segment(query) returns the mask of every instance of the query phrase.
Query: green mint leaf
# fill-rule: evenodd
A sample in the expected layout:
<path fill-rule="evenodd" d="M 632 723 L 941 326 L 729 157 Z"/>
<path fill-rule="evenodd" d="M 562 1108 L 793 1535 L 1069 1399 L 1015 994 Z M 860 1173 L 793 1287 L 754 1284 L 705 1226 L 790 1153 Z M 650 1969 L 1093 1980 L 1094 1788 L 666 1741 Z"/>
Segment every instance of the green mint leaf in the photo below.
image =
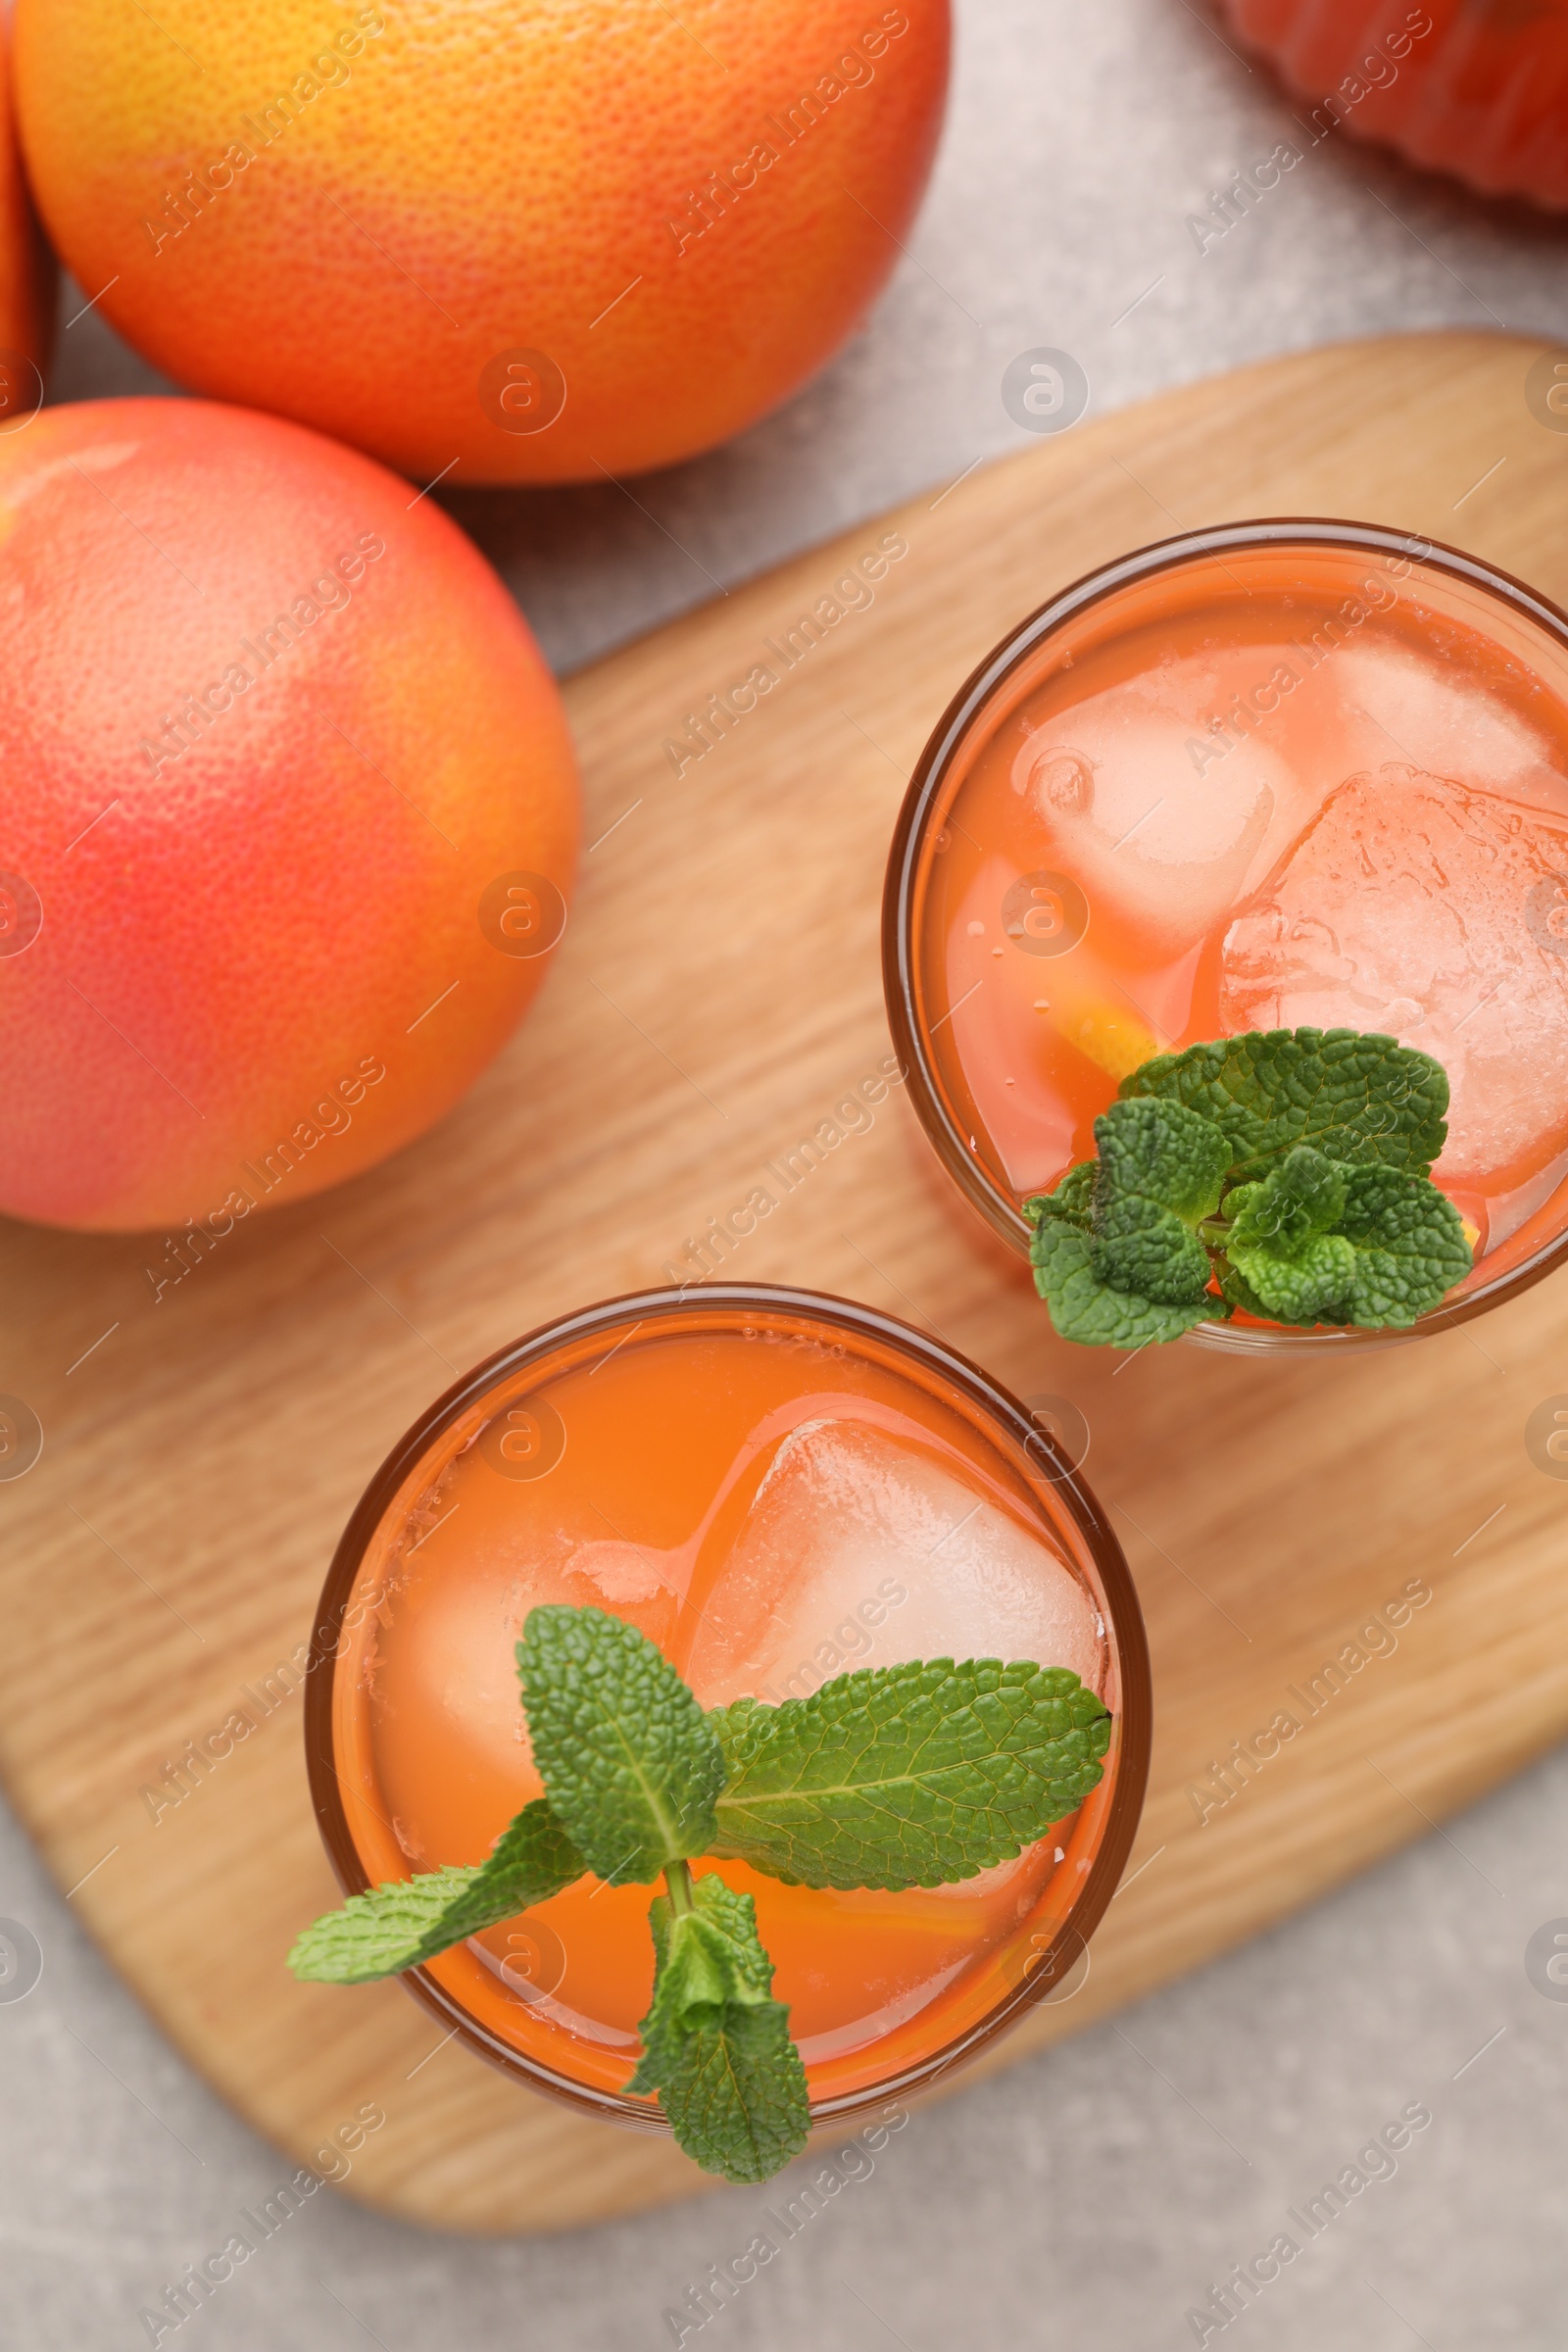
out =
<path fill-rule="evenodd" d="M 1222 1253 L 1216 1257 L 1215 1266 L 1223 1297 L 1230 1308 L 1238 1308 L 1260 1321 L 1287 1322 L 1289 1318 L 1270 1309 L 1250 1287 L 1238 1268 L 1231 1263 L 1226 1255 Z M 1314 1313 L 1307 1321 L 1314 1323 L 1319 1319 Z"/>
<path fill-rule="evenodd" d="M 716 1874 L 689 1882 L 690 1908 L 677 1913 L 666 1895 L 656 1898 L 649 1915 L 657 1953 L 654 2000 L 641 2026 L 645 2053 L 627 2088 L 636 2093 L 656 2090 L 678 2144 L 705 2169 L 740 2184 L 766 2180 L 802 2150 L 810 2127 L 805 2069 L 789 2034 L 787 2007 L 771 1997 L 773 1967 L 758 1936 L 753 1897 L 733 1891 Z"/>
<path fill-rule="evenodd" d="M 1236 1211 L 1221 1280 L 1231 1303 L 1270 1320 L 1298 1325 L 1325 1323 L 1365 1328 L 1407 1328 L 1435 1306 L 1470 1269 L 1472 1256 L 1458 1212 L 1429 1178 L 1365 1165 L 1335 1168 L 1341 1199 L 1336 1233 L 1307 1235 L 1291 1250 L 1274 1223 L 1267 1183 L 1236 1189 L 1225 1201 L 1226 1212 Z M 1317 1198 L 1320 1214 L 1332 1196 L 1326 1184 Z"/>
<path fill-rule="evenodd" d="M 1029 1663 L 944 1659 L 841 1675 L 805 1699 L 767 1707 L 748 1698 L 712 1712 L 728 1772 L 710 1850 L 792 1884 L 820 1887 L 895 1889 L 956 1883 L 1018 1854 L 1078 1806 L 1101 1779 L 1111 1724 L 1103 1704 L 1071 1671 Z"/>
<path fill-rule="evenodd" d="M 1085 1231 L 1090 1230 L 1094 1193 L 1100 1165 L 1096 1158 L 1074 1164 L 1049 1194 L 1035 1197 L 1024 1202 L 1024 1210 L 1035 1222 L 1044 1217 L 1061 1218 Z"/>
<path fill-rule="evenodd" d="M 1355 1249 L 1335 1230 L 1346 1208 L 1348 1182 L 1356 1172 L 1307 1146 L 1297 1146 L 1262 1180 L 1235 1188 L 1226 1198 L 1225 1213 L 1231 1222 L 1225 1245 L 1226 1257 L 1250 1298 L 1268 1318 L 1294 1325 L 1309 1325 L 1321 1319 L 1344 1321 L 1342 1302 L 1348 1298 L 1355 1276 Z"/>
<path fill-rule="evenodd" d="M 1239 1186 L 1226 1197 L 1225 1214 L 1232 1225 L 1226 1250 L 1234 1257 L 1238 1247 L 1288 1255 L 1337 1227 L 1345 1209 L 1348 1169 L 1311 1147 L 1298 1146 L 1260 1181 Z"/>
<path fill-rule="evenodd" d="M 1207 1118 L 1178 1102 L 1152 1100 L 1118 1101 L 1094 1122 L 1101 1170 L 1093 1198 L 1093 1241 L 1088 1260 L 1095 1278 L 1116 1290 L 1160 1304 L 1190 1306 L 1205 1298 L 1211 1275 L 1208 1251 L 1193 1229 L 1218 1207 L 1232 1152 L 1226 1133 Z"/>
<path fill-rule="evenodd" d="M 1233 1239 L 1226 1255 L 1258 1305 L 1250 1311 L 1260 1311 L 1266 1319 L 1293 1325 L 1308 1325 L 1321 1321 L 1342 1322 L 1348 1319 L 1342 1303 L 1349 1297 L 1355 1281 L 1357 1256 L 1353 1246 L 1341 1235 L 1315 1235 L 1292 1252 L 1239 1247 Z"/>
<path fill-rule="evenodd" d="M 1063 1217 L 1047 1213 L 1039 1217 L 1029 1250 L 1036 1289 L 1049 1306 L 1054 1326 L 1060 1338 L 1076 1344 L 1136 1349 L 1149 1343 L 1173 1341 L 1201 1321 L 1223 1319 L 1229 1308 L 1210 1295 L 1185 1305 L 1167 1304 L 1110 1287 L 1095 1272 L 1091 1260 L 1093 1237 Z M 1030 1213 L 1041 1209 L 1039 1200 L 1024 1204 Z"/>
<path fill-rule="evenodd" d="M 633 1626 L 598 1608 L 544 1605 L 530 1611 L 516 1654 L 533 1753 L 555 1813 L 597 1875 L 606 1881 L 643 1883 L 656 1879 L 669 1862 L 710 1850 L 723 1762 L 716 1736 L 690 1690 L 655 1644 Z"/>
<path fill-rule="evenodd" d="M 696 2024 L 684 2043 L 679 2061 L 660 2091 L 660 2102 L 679 2146 L 705 2169 L 740 2185 L 767 2180 L 804 2148 L 810 2129 L 806 2073 L 789 2034 L 787 2009 L 772 2001 L 762 2006 L 730 2007 Z"/>
<path fill-rule="evenodd" d="M 649 1910 L 656 1954 L 656 1980 L 652 2006 L 639 2027 L 645 2052 L 628 2090 L 656 2091 L 676 2063 L 699 2011 L 721 2008 L 727 2003 L 757 2005 L 769 2000 L 773 1967 L 758 1937 L 753 1897 L 732 1890 L 720 1877 L 710 1874 L 691 1881 L 692 1908 L 677 1914 L 667 1894 L 656 1897 Z"/>
<path fill-rule="evenodd" d="M 543 1798 L 517 1814 L 482 1866 L 451 1866 L 402 1882 L 389 1883 L 348 1900 L 340 1909 L 322 1916 L 301 1934 L 288 1957 L 288 1965 L 300 1980 L 345 1984 L 373 1981 L 420 1964 L 486 1928 L 511 1919 L 559 1892 L 584 1875 L 588 1866 Z"/>
<path fill-rule="evenodd" d="M 1240 1178 L 1262 1176 L 1273 1160 L 1298 1144 L 1311 1144 L 1339 1162 L 1383 1165 L 1425 1176 L 1440 1155 L 1446 1136 L 1447 1078 L 1440 1062 L 1386 1036 L 1344 1029 L 1301 1028 L 1241 1035 L 1153 1058 L 1121 1082 L 1122 1099 L 1153 1098 L 1181 1102 L 1222 1127 L 1230 1142 L 1233 1173 Z"/>
<path fill-rule="evenodd" d="M 1341 1230 L 1355 1251 L 1355 1276 L 1348 1298 L 1347 1321 L 1363 1328 L 1407 1328 L 1436 1305 L 1470 1271 L 1474 1258 L 1457 1209 L 1429 1180 L 1368 1165 L 1350 1172 Z"/>

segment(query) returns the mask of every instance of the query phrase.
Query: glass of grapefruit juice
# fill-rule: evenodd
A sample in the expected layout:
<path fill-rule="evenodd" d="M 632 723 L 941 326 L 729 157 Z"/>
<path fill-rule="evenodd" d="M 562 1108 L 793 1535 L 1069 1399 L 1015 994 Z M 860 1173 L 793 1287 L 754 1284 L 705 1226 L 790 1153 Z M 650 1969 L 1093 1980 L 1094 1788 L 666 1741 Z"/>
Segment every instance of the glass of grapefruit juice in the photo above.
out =
<path fill-rule="evenodd" d="M 884 905 L 884 967 L 890 1021 L 921 1123 L 956 1183 L 1002 1235 L 1026 1251 L 1031 1228 L 1021 1206 L 1095 1152 L 1094 1125 L 1124 1078 L 1153 1056 L 1243 1033 L 1307 1027 L 1386 1034 L 1441 1062 L 1450 1088 L 1446 1144 L 1432 1172 L 1472 1239 L 1472 1272 L 1413 1330 L 1435 1332 L 1514 1295 L 1562 1260 L 1568 1241 L 1568 617 L 1529 588 L 1459 551 L 1356 523 L 1287 518 L 1189 533 L 1115 562 L 1055 597 L 987 657 L 944 715 L 917 767 L 895 833 Z M 1190 1335 L 1231 1348 L 1365 1346 L 1405 1332 L 1280 1327 L 1240 1313 Z"/>
<path fill-rule="evenodd" d="M 808 1890 L 729 1861 L 698 1863 L 750 1894 L 820 2119 L 914 2089 L 987 2041 L 1034 2000 L 1080 1982 L 1086 1939 L 1113 1894 L 1137 1826 L 1148 1769 L 1151 1702 L 1147 1649 L 1137 1599 L 1117 1542 L 1084 1484 L 1026 1409 L 967 1361 L 896 1320 L 852 1303 L 786 1289 L 716 1285 L 610 1301 L 552 1325 L 482 1364 L 422 1416 L 378 1472 L 344 1536 L 321 1597 L 305 1727 L 313 1795 L 328 1852 L 346 1891 L 485 1857 L 512 1817 L 542 1792 L 519 1705 L 514 1646 L 536 1604 L 593 1605 L 630 1621 L 661 1647 L 705 1706 L 804 1696 L 843 1672 L 922 1658 L 989 1656 L 1071 1667 L 1115 1718 L 1102 1780 L 1076 1813 L 1017 1858 L 952 1887 L 894 1892 Z M 664 2129 L 654 2100 L 624 2095 L 654 1977 L 646 1886 L 591 1879 L 448 1951 L 402 1980 L 466 2044 L 540 2089 L 635 2128 Z"/>

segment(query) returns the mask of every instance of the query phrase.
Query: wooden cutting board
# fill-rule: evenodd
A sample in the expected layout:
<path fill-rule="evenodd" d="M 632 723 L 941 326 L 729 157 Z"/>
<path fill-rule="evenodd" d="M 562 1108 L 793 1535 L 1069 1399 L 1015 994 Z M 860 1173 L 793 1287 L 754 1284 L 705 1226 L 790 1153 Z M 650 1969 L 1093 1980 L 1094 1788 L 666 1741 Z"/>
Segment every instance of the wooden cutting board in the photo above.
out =
<path fill-rule="evenodd" d="M 1182 390 L 969 472 L 598 663 L 566 688 L 585 766 L 590 852 L 559 963 L 523 1033 L 438 1132 L 350 1187 L 251 1221 L 157 1306 L 142 1268 L 163 1244 L 0 1226 L 0 1389 L 26 1401 L 45 1431 L 37 1466 L 0 1487 L 0 1770 L 73 1905 L 176 2044 L 252 2123 L 303 2163 L 370 2101 L 387 2120 L 351 2157 L 345 2191 L 418 2222 L 492 2232 L 550 2230 L 686 2194 L 701 2179 L 667 2142 L 579 2121 L 451 2045 L 395 1984 L 347 1991 L 296 1985 L 281 1963 L 297 1927 L 337 1897 L 308 1806 L 298 1694 L 276 1671 L 304 1640 L 334 1539 L 388 1445 L 455 1373 L 526 1329 L 591 1298 L 651 1284 L 890 1051 L 879 990 L 878 914 L 886 844 L 911 763 L 955 686 L 1009 625 L 1079 572 L 1177 528 L 1260 514 L 1360 516 L 1464 544 L 1568 603 L 1568 441 L 1537 422 L 1524 398 L 1532 342 L 1438 333 L 1317 351 Z M 730 1259 L 737 1275 L 822 1287 L 931 1324 L 1021 1394 L 1070 1396 L 1093 1432 L 1087 1470 L 1122 1533 L 1147 1612 L 1157 1689 L 1154 1768 L 1140 1844 L 1076 1998 L 1039 2011 L 993 2061 L 1015 2059 L 1270 1925 L 1511 1774 L 1568 1731 L 1568 1486 L 1534 1466 L 1525 1420 L 1568 1382 L 1568 1281 L 1560 1277 L 1472 1328 L 1346 1361 L 1250 1362 L 1182 1347 L 1120 1360 L 1061 1345 L 1015 1263 L 955 1197 L 898 1092 Z M 691 715 L 749 673 L 888 531 L 908 549 L 734 730 L 700 753 Z M 269 1703 L 262 1729 L 154 1817 L 147 1799 L 189 1742 Z M 1208 1770 L 1285 1708 L 1306 1727 L 1222 1806 Z M 1357 1632 L 1413 1583 L 1432 1596 L 1390 1632 Z M 1338 1690 L 1311 1679 L 1351 1645 Z"/>

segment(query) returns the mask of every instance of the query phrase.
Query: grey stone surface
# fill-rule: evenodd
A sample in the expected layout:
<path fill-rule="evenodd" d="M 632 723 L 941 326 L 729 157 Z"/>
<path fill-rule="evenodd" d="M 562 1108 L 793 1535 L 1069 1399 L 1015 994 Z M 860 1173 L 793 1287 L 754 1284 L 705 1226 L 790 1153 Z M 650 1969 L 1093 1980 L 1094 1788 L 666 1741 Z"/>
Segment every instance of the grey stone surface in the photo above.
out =
<path fill-rule="evenodd" d="M 702 2336 L 739 2348 L 1080 2344 L 1126 2352 L 1195 2340 L 1184 2314 L 1412 2101 L 1434 2119 L 1230 2328 L 1268 2352 L 1560 2348 L 1568 2252 L 1568 2003 L 1543 1997 L 1524 1973 L 1531 1933 L 1568 1912 L 1568 1757 L 1561 1756 L 1285 1929 L 1051 2054 L 919 2114 Z M 1392 328 L 1493 323 L 1568 339 L 1567 231 L 1516 209 L 1488 207 L 1361 149 L 1326 142 L 1249 220 L 1200 257 L 1182 223 L 1212 186 L 1291 134 L 1287 102 L 1183 0 L 960 0 L 957 77 L 949 131 L 926 211 L 888 293 L 836 365 L 785 410 L 722 452 L 634 487 L 449 502 L 505 570 L 557 664 L 567 668 L 799 547 L 1022 439 L 1000 398 L 1005 365 L 1031 345 L 1066 348 L 1089 374 L 1092 415 L 1256 356 Z M 0 2011 L 0 2340 L 7 2352 L 104 2352 L 149 2340 L 136 2311 L 222 2240 L 287 2169 L 188 2074 L 87 1942 L 14 1824 L 0 1816 L 0 1913 L 29 1925 L 45 1955 L 37 1988 Z M 662 2315 L 712 2262 L 744 2246 L 766 2192 L 724 2191 L 682 2208 L 554 2240 L 473 2244 L 394 2226 L 323 2191 L 179 2333 L 218 2352 L 513 2345 L 585 2352 L 673 2341 Z M 63 335 L 62 398 L 158 385 L 90 313 Z"/>

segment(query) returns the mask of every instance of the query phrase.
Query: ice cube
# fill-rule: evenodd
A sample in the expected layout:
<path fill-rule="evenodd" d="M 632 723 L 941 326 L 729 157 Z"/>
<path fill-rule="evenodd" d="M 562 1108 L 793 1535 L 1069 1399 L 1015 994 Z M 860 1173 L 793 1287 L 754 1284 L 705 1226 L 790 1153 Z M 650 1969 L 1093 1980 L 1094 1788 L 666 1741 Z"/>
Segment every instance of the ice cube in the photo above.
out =
<path fill-rule="evenodd" d="M 570 1554 L 570 1575 L 586 1580 L 595 1590 L 587 1605 L 598 1605 L 618 1613 L 629 1614 L 634 1604 L 650 1603 L 680 1590 L 669 1553 L 617 1539 L 579 1544 Z"/>
<path fill-rule="evenodd" d="M 1211 663 L 1181 662 L 1086 699 L 1031 734 L 1014 758 L 1010 781 L 1044 823 L 1041 865 L 1051 864 L 1048 844 L 1086 891 L 1093 912 L 1120 919 L 1136 931 L 1140 946 L 1155 956 L 1176 956 L 1214 928 L 1242 893 L 1278 800 L 1284 805 L 1292 791 L 1290 772 L 1276 751 L 1253 736 L 1220 751 L 1193 712 L 1218 703 L 1220 682 Z"/>
<path fill-rule="evenodd" d="M 1384 1031 L 1437 1058 L 1450 1084 L 1449 1135 L 1438 1173 L 1450 1186 L 1521 1184 L 1568 1145 L 1568 822 L 1464 783 L 1393 762 L 1341 783 L 1232 923 L 1225 939 L 1219 1009 L 1226 1033 L 1306 1024 Z"/>
<path fill-rule="evenodd" d="M 1429 655 L 1381 636 L 1340 649 L 1321 673 L 1322 684 L 1334 696 L 1337 722 L 1349 755 L 1333 774 L 1399 760 L 1424 772 L 1463 775 L 1471 789 L 1551 799 L 1556 789 L 1549 743 L 1498 695 L 1473 684 L 1462 672 L 1448 676 Z"/>
<path fill-rule="evenodd" d="M 704 1704 L 712 1706 L 748 1692 L 769 1702 L 804 1696 L 844 1670 L 939 1657 L 993 1657 L 1069 1667 L 1097 1690 L 1102 1687 L 1105 1653 L 1093 1597 L 1046 1537 L 963 1479 L 910 1424 L 906 1435 L 860 1420 L 837 1418 L 804 1423 L 782 1440 L 723 1567 L 707 1596 L 685 1673 Z"/>

